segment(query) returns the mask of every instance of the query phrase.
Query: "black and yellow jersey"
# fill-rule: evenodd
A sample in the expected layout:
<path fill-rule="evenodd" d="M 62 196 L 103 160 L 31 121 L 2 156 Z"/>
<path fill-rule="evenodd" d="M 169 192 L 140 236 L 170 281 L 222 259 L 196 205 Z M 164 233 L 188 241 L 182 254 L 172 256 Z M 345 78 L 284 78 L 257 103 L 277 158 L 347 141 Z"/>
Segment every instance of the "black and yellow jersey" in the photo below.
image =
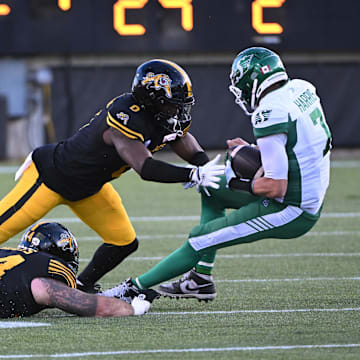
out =
<path fill-rule="evenodd" d="M 65 262 L 46 253 L 33 250 L 22 250 L 6 248 L 0 248 L 0 318 L 5 318 L 23 316 L 28 316 L 38 312 L 46 307 L 40 305 L 35 302 L 31 292 L 31 283 L 33 279 L 42 277 L 51 278 L 61 281 L 71 288 L 76 288 L 76 280 L 75 275 L 71 269 Z"/>
<path fill-rule="evenodd" d="M 67 199 L 71 201 L 81 200 L 98 192 L 105 183 L 119 176 L 130 168 L 119 156 L 114 146 L 107 145 L 102 138 L 105 130 L 111 127 L 119 131 L 130 139 L 141 141 L 152 153 L 161 149 L 168 143 L 176 140 L 177 135 L 158 125 L 152 114 L 146 111 L 137 104 L 134 98 L 129 92 L 112 100 L 87 123 L 83 126 L 71 137 L 56 144 L 42 146 L 34 151 L 32 157 L 42 179 L 47 186 Z M 184 135 L 190 126 L 190 120 L 185 129 Z"/>

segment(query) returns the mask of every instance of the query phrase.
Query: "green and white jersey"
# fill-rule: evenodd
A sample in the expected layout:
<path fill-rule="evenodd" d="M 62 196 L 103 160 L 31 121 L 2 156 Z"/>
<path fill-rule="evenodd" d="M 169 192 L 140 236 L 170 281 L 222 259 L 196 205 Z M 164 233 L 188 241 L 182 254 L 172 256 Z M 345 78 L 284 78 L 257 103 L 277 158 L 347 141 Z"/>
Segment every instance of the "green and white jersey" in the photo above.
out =
<path fill-rule="evenodd" d="M 329 183 L 331 136 L 315 87 L 307 81 L 297 79 L 289 81 L 282 87 L 266 95 L 260 102 L 259 106 L 253 114 L 251 119 L 255 138 L 261 138 L 271 135 L 283 133 L 287 135 L 286 150 L 288 158 L 288 187 L 286 195 L 281 201 L 286 204 L 297 206 L 308 212 L 315 213 L 320 209 Z"/>

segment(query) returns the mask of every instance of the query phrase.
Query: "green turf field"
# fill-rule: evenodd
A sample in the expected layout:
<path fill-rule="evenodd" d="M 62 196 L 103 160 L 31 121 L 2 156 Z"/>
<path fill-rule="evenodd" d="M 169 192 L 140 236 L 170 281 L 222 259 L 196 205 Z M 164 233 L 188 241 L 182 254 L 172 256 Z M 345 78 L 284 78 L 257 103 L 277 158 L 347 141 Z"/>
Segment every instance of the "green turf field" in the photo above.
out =
<path fill-rule="evenodd" d="M 47 310 L 31 318 L 0 321 L 0 359 L 55 358 L 100 359 L 330 359 L 360 359 L 360 161 L 335 161 L 332 168 L 331 184 L 321 219 L 308 235 L 294 240 L 270 240 L 219 250 L 215 273 L 218 296 L 213 303 L 200 303 L 195 300 L 179 300 L 159 299 L 153 306 L 149 314 L 141 317 L 94 319 L 71 316 L 56 310 Z M 110 287 L 130 276 L 139 275 L 183 243 L 189 230 L 197 224 L 200 211 L 199 197 L 194 189 L 185 191 L 180 185 L 166 185 L 141 181 L 132 171 L 113 183 L 120 193 L 138 234 L 140 245 L 139 250 L 113 271 L 102 279 L 102 286 Z M 49 213 L 48 218 L 55 219 L 70 228 L 79 240 L 82 269 L 101 241 L 94 232 L 78 221 L 66 207 L 60 207 Z M 4 166 L 0 167 L 0 196 L 4 195 L 13 185 L 12 174 Z M 16 246 L 19 236 L 5 244 Z M 37 327 L 14 327 L 22 325 L 44 325 Z"/>

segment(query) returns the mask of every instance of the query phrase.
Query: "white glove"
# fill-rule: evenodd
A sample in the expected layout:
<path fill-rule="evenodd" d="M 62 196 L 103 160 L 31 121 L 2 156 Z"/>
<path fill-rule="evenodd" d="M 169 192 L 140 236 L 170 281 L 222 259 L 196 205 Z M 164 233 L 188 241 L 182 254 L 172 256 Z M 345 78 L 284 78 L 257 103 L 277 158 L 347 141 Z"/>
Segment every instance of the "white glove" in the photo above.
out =
<path fill-rule="evenodd" d="M 225 165 L 216 165 L 220 159 L 220 153 L 215 158 L 204 165 L 193 169 L 190 175 L 190 181 L 198 186 L 209 187 L 216 189 L 220 188 L 219 187 L 219 183 L 220 179 L 219 175 L 224 174 Z"/>
<path fill-rule="evenodd" d="M 139 294 L 139 295 L 133 298 L 131 302 L 131 304 L 134 309 L 134 315 L 142 315 L 146 314 L 149 310 L 151 305 L 150 301 L 146 300 L 146 295 L 144 294 Z"/>
<path fill-rule="evenodd" d="M 186 190 L 195 186 L 196 186 L 196 189 L 199 194 L 200 192 L 200 185 L 196 185 L 196 183 L 190 181 L 190 182 L 183 183 L 183 186 L 185 190 Z M 208 191 L 206 187 L 203 187 L 203 189 L 206 195 L 209 197 L 211 196 L 210 192 Z"/>

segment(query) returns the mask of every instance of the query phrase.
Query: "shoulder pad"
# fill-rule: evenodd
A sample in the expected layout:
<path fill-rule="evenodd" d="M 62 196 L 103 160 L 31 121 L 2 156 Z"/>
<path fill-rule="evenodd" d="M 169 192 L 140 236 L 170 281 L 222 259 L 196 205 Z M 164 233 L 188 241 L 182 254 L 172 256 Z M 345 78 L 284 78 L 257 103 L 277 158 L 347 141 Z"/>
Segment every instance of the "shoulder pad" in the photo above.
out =
<path fill-rule="evenodd" d="M 125 94 L 115 99 L 112 103 L 107 109 L 107 123 L 109 126 L 114 128 L 122 133 L 126 136 L 132 139 L 137 139 L 144 142 L 144 136 L 143 132 L 145 128 L 145 120 L 144 114 L 140 106 L 136 104 L 131 94 Z"/>

